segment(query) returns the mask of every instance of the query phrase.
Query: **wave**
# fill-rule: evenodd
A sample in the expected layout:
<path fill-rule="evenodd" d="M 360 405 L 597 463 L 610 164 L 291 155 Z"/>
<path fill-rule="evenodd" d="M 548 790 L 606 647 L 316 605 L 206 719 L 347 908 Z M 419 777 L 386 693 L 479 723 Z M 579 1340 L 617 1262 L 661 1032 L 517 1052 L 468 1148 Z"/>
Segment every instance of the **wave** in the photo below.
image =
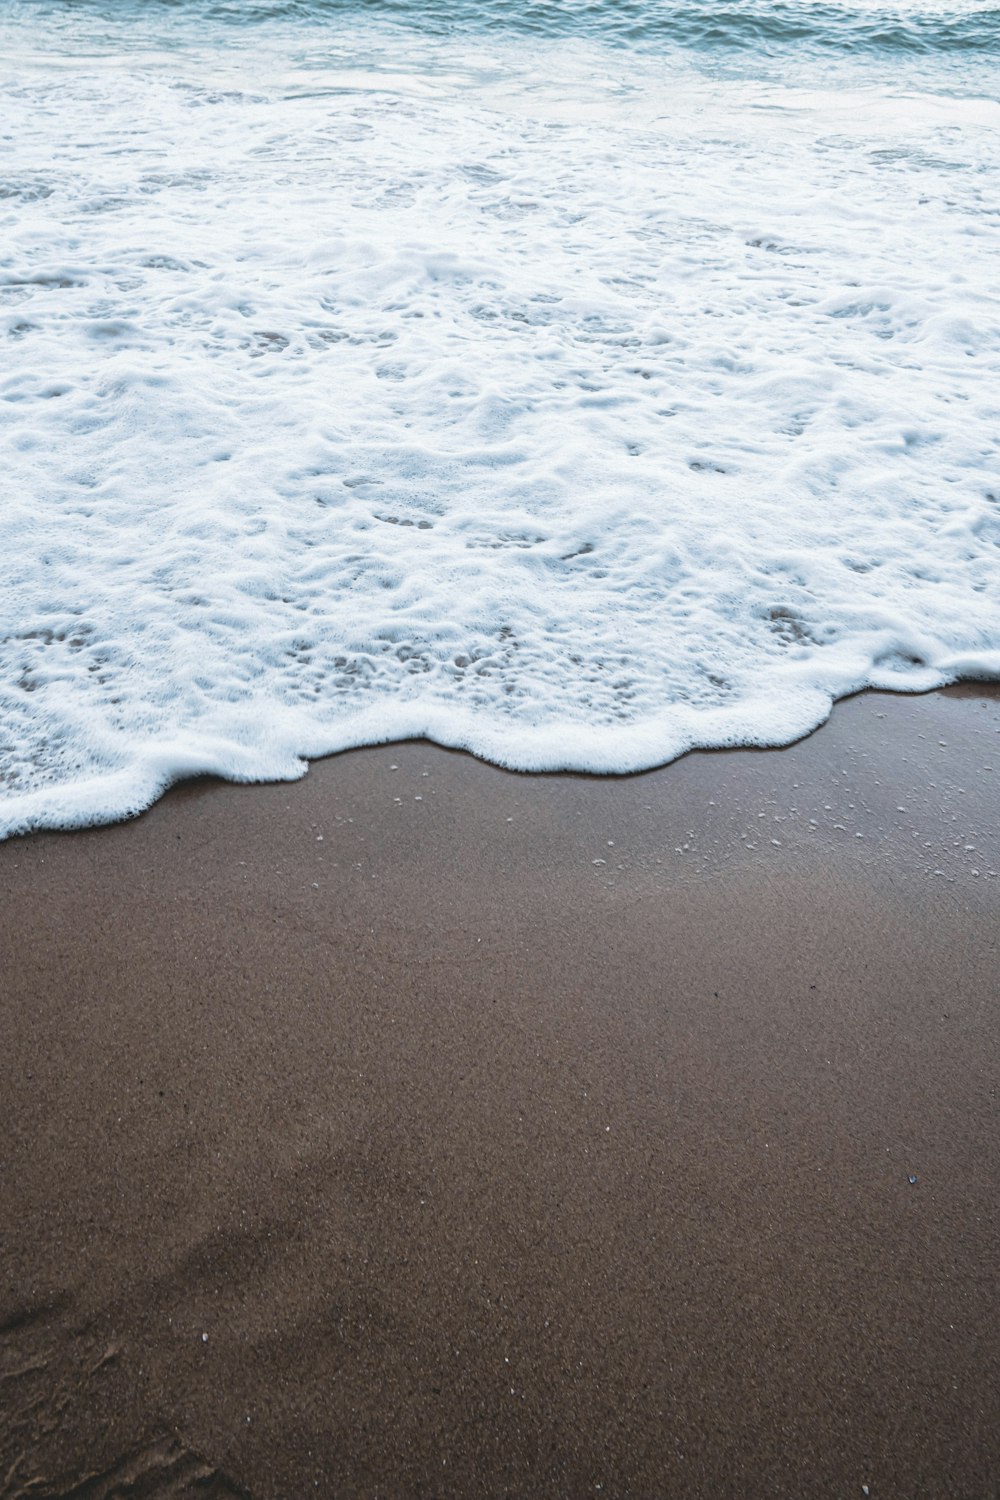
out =
<path fill-rule="evenodd" d="M 101 15 L 116 23 L 132 9 L 146 21 L 160 13 L 239 27 L 279 21 L 388 20 L 431 35 L 477 32 L 522 34 L 542 37 L 581 36 L 638 48 L 680 47 L 697 51 L 751 51 L 765 54 L 789 49 L 850 54 L 905 54 L 974 53 L 1000 55 L 1000 7 L 971 6 L 942 9 L 822 3 L 818 0 L 753 0 L 741 4 L 677 3 L 673 0 L 494 0 L 214 0 L 133 0 L 132 4 L 51 0 L 38 6 L 42 12 L 78 16 L 82 12 Z"/>
<path fill-rule="evenodd" d="M 346 0 L 256 0 L 249 5 L 229 0 L 206 8 L 208 16 L 242 25 L 256 18 L 320 17 L 355 14 L 380 15 L 441 34 L 460 29 L 502 30 L 537 35 L 592 34 L 628 45 L 673 45 L 697 49 L 770 50 L 788 47 L 875 53 L 1000 52 L 1000 8 L 937 11 L 827 4 L 801 0 L 796 3 L 678 4 L 663 0 L 529 0 L 523 4 L 504 0 Z"/>
<path fill-rule="evenodd" d="M 194 3 L 101 10 L 50 6 L 22 50 L 0 48 L 7 146 L 0 178 L 0 420 L 4 442 L 4 502 L 0 509 L 0 833 L 101 822 L 137 811 L 179 776 L 211 771 L 235 780 L 294 778 L 311 758 L 357 744 L 423 735 L 519 769 L 638 770 L 698 746 L 783 743 L 820 723 L 834 699 L 865 685 L 917 691 L 963 677 L 1000 675 L 1000 509 L 995 436 L 1000 369 L 995 203 L 983 184 L 1000 163 L 1000 104 L 939 90 L 949 65 L 813 67 L 823 86 L 804 90 L 791 62 L 765 83 L 613 46 L 514 46 L 506 36 L 422 43 L 412 29 L 328 22 L 337 5 L 236 37 Z M 630 9 L 563 4 L 545 17 L 624 24 Z M 926 74 L 923 94 L 899 91 L 907 73 Z M 458 11 L 422 4 L 422 24 Z M 501 13 L 523 24 L 538 8 Z"/>

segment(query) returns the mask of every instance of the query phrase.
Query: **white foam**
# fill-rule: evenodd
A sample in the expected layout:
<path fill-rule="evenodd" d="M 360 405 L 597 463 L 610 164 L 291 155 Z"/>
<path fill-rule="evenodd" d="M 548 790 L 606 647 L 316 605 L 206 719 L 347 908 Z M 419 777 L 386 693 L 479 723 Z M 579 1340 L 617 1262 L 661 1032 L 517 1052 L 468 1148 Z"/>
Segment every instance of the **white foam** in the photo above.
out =
<path fill-rule="evenodd" d="M 133 31 L 122 67 L 114 38 L 74 53 L 72 33 L 11 25 L 3 63 L 5 148 L 0 183 L 0 424 L 5 497 L 0 525 L 0 833 L 113 819 L 144 808 L 173 779 L 202 770 L 244 780 L 299 776 L 307 758 L 362 744 L 424 734 L 512 767 L 630 771 L 666 761 L 693 746 L 783 743 L 820 723 L 834 698 L 865 685 L 918 690 L 961 676 L 1000 675 L 1000 321 L 996 295 L 997 211 L 987 188 L 1000 156 L 1000 110 L 994 101 L 901 91 L 865 73 L 854 92 L 702 76 L 690 65 L 570 42 L 422 41 L 354 20 L 351 29 L 272 28 L 266 46 L 178 33 L 169 52 Z"/>

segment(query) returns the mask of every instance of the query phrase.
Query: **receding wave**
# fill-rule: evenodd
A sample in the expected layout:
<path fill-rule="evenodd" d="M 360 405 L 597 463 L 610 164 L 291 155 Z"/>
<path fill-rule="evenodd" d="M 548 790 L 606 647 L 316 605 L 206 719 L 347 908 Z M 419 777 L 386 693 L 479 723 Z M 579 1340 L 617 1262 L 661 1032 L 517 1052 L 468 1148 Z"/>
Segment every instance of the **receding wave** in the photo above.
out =
<path fill-rule="evenodd" d="M 867 685 L 911 691 L 1000 671 L 1000 489 L 997 484 L 1000 320 L 996 265 L 1000 108 L 968 54 L 871 63 L 847 46 L 833 68 L 819 41 L 792 62 L 796 25 L 817 39 L 872 25 L 872 12 L 815 7 L 721 10 L 622 5 L 319 7 L 160 5 L 100 7 L 79 3 L 9 7 L 0 63 L 6 145 L 0 170 L 0 566 L 0 832 L 110 820 L 141 809 L 178 776 L 210 771 L 238 780 L 295 777 L 310 758 L 359 744 L 424 735 L 513 767 L 625 772 L 664 762 L 695 746 L 783 743 L 820 723 L 835 698 Z M 743 37 L 737 67 L 663 47 L 608 45 L 613 29 L 641 25 L 719 38 Z M 585 42 L 522 44 L 511 26 L 578 27 Z M 907 18 L 908 42 L 946 29 L 940 13 Z M 990 19 L 959 17 L 968 39 Z"/>

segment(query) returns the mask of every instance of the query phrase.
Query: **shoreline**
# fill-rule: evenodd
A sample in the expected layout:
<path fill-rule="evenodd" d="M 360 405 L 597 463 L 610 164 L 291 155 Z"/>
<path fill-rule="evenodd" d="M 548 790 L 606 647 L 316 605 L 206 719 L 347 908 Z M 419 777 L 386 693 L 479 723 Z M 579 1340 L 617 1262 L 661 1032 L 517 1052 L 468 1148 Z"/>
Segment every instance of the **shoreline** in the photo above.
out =
<path fill-rule="evenodd" d="M 394 746 L 428 746 L 446 753 L 469 757 L 504 774 L 541 778 L 578 777 L 583 779 L 621 781 L 659 773 L 689 758 L 749 752 L 773 753 L 788 750 L 809 739 L 828 724 L 839 705 L 870 697 L 879 699 L 954 697 L 989 698 L 1000 690 L 1000 681 L 994 677 L 967 677 L 941 686 L 922 689 L 859 688 L 831 700 L 826 717 L 795 732 L 789 739 L 716 743 L 700 741 L 663 759 L 648 763 L 643 759 L 622 769 L 582 769 L 567 765 L 541 766 L 505 762 L 498 750 L 496 755 L 426 733 L 361 740 L 324 753 L 288 752 L 293 770 L 288 774 L 243 774 L 234 768 L 229 775 L 201 769 L 164 773 L 161 754 L 153 757 L 161 769 L 144 780 L 144 790 L 137 795 L 132 770 L 56 785 L 9 799 L 0 827 L 0 842 L 47 833 L 64 834 L 111 827 L 143 816 L 170 792 L 194 783 L 241 786 L 294 785 L 322 763 L 370 751 L 391 751 Z M 615 731 L 610 725 L 598 729 L 582 727 L 579 734 L 595 748 L 613 740 Z M 90 817 L 79 810 L 97 788 L 102 794 L 102 809 Z M 189 749 L 179 757 L 185 767 L 197 762 Z M 36 814 L 24 812 L 25 802 L 43 809 Z M 13 822 L 10 804 L 22 806 Z M 503 742 L 486 735 L 486 742 L 499 746 Z M 123 786 L 132 787 L 127 796 L 122 793 Z M 592 758 L 604 759 L 603 749 Z"/>
<path fill-rule="evenodd" d="M 625 777 L 513 772 L 419 741 L 340 753 L 293 783 L 182 782 L 134 821 L 76 832 L 29 834 L 0 845 L 4 1144 L 0 1191 L 1 1493 L 62 1495 L 89 1476 L 96 1497 L 140 1476 L 155 1494 L 269 1497 L 406 1494 L 675 1496 L 993 1494 L 1000 1469 L 999 1137 L 1000 688 L 966 684 L 926 695 L 861 694 L 838 703 L 824 726 L 786 749 L 693 752 L 661 769 Z"/>

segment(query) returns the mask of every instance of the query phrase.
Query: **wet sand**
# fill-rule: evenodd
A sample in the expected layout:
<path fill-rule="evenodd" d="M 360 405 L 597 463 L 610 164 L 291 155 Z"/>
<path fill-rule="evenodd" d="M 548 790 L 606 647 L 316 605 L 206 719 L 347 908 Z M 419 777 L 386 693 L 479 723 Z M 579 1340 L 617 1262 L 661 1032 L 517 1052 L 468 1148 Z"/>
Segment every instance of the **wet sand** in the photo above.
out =
<path fill-rule="evenodd" d="M 704 754 L 631 780 L 516 776 L 422 743 L 356 752 L 317 765 L 299 785 L 238 788 L 207 781 L 179 787 L 136 823 L 79 834 L 37 836 L 0 846 L 0 1492 L 5 1496 L 319 1496 L 814 1497 L 985 1497 L 1000 1494 L 1000 954 L 1000 695 L 969 688 L 917 699 L 867 694 L 840 705 L 827 726 L 789 751 Z"/>

